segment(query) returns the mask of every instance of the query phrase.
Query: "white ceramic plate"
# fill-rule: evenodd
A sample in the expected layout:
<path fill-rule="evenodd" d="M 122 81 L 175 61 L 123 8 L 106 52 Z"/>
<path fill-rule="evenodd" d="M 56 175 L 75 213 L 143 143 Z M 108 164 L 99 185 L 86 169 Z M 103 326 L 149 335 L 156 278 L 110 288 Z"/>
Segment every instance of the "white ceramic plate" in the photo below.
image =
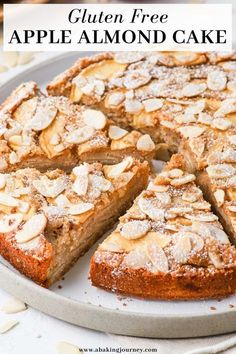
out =
<path fill-rule="evenodd" d="M 4 261 L 0 259 L 0 287 L 16 296 L 32 306 L 51 315 L 72 323 L 97 330 L 120 334 L 149 337 L 169 338 L 203 336 L 236 331 L 236 295 L 223 300 L 177 302 L 173 301 L 148 301 L 118 296 L 93 287 L 88 279 L 89 265 L 90 258 L 97 246 L 96 244 L 85 256 L 81 258 L 69 273 L 67 273 L 64 280 L 56 284 L 49 290 L 40 287 L 21 275 Z M 0 88 L 1 102 L 21 81 L 34 80 L 42 87 L 46 85 L 45 78 L 48 82 L 57 74 L 61 72 L 75 61 L 78 57 L 77 52 L 51 59 L 28 70 L 9 81 Z"/>

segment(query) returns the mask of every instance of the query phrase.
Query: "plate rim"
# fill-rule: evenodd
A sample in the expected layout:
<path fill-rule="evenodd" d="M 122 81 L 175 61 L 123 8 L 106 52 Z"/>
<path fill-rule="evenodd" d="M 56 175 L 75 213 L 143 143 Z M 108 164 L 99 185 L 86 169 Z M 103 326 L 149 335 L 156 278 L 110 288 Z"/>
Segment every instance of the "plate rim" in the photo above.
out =
<path fill-rule="evenodd" d="M 125 311 L 107 308 L 73 299 L 64 296 L 42 287 L 30 280 L 12 270 L 5 265 L 0 261 L 0 287 L 15 296 L 17 296 L 31 306 L 39 310 L 52 316 L 80 326 L 105 332 L 142 337 L 163 338 L 184 338 L 205 336 L 233 332 L 236 328 L 236 308 L 228 310 L 220 310 L 207 314 L 186 313 L 180 314 L 159 314 Z M 93 52 L 69 52 L 70 53 L 60 53 L 35 64 L 3 82 L 0 88 L 0 95 L 4 90 L 5 86 L 11 85 L 17 81 L 23 81 L 24 76 L 41 69 L 42 70 L 53 63 L 54 65 L 66 58 L 75 56 L 76 53 L 78 58 L 86 56 Z M 78 316 L 78 312 L 83 315 L 75 318 L 70 308 L 68 313 L 59 308 L 59 316 L 57 312 L 58 310 L 57 306 L 53 307 L 53 303 L 59 303 L 77 310 L 75 312 Z M 47 298 L 54 309 L 50 309 L 46 303 Z M 34 294 L 38 295 L 41 300 L 38 302 Z M 120 323 L 116 323 L 119 318 Z M 162 320 L 165 320 L 165 325 Z"/>

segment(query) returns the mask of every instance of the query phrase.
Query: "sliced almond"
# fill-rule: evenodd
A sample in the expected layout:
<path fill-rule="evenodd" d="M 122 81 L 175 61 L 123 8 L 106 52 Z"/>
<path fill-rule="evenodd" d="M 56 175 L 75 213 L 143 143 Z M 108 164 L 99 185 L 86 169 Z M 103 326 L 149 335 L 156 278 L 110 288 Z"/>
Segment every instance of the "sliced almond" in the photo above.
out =
<path fill-rule="evenodd" d="M 150 182 L 149 183 L 147 189 L 148 190 L 150 190 L 156 192 L 167 192 L 169 188 L 169 186 L 167 185 L 157 185 L 152 181 Z"/>
<path fill-rule="evenodd" d="M 140 151 L 153 151 L 155 149 L 155 145 L 150 136 L 151 135 L 145 134 L 140 137 L 137 142 L 137 149 Z"/>
<path fill-rule="evenodd" d="M 83 113 L 83 118 L 86 125 L 98 130 L 101 129 L 102 129 L 106 126 L 107 120 L 106 116 L 100 111 L 92 109 L 86 109 Z"/>
<path fill-rule="evenodd" d="M 219 189 L 214 192 L 214 196 L 216 200 L 217 204 L 219 207 L 223 205 L 225 196 L 225 194 L 224 190 Z"/>
<path fill-rule="evenodd" d="M 123 225 L 120 232 L 123 237 L 129 240 L 136 239 L 143 237 L 145 235 L 146 235 L 150 228 L 150 225 L 148 221 L 146 220 L 134 220 L 128 222 Z"/>
<path fill-rule="evenodd" d="M 45 228 L 47 223 L 47 219 L 45 215 L 43 214 L 35 214 L 23 225 L 22 229 L 17 232 L 16 231 L 15 237 L 17 242 L 20 243 L 28 242 L 41 234 Z"/>
<path fill-rule="evenodd" d="M 127 267 L 129 267 L 134 269 L 145 268 L 143 269 L 147 268 L 147 265 L 149 261 L 149 259 L 146 252 L 140 247 L 131 251 L 125 256 L 123 261 L 122 264 Z"/>
<path fill-rule="evenodd" d="M 218 179 L 230 177 L 235 174 L 235 168 L 232 166 L 228 164 L 215 164 L 217 165 L 212 165 L 207 167 L 206 170 L 210 178 Z"/>
<path fill-rule="evenodd" d="M 141 60 L 145 57 L 144 56 L 142 53 L 138 52 L 117 52 L 115 55 L 115 61 L 118 63 L 124 64 L 128 64 L 136 62 Z"/>
<path fill-rule="evenodd" d="M 18 200 L 14 198 L 8 194 L 4 192 L 0 192 L 0 204 L 7 206 L 13 207 L 17 207 L 19 204 L 19 200 Z"/>
<path fill-rule="evenodd" d="M 196 188 L 190 191 L 184 191 L 183 196 L 182 194 L 182 199 L 185 201 L 192 203 L 196 202 L 202 195 L 202 191 L 198 188 Z"/>
<path fill-rule="evenodd" d="M 81 203 L 83 202 L 76 204 L 75 205 L 71 205 L 69 209 L 68 208 L 68 213 L 72 215 L 79 215 L 84 213 L 94 208 L 94 205 L 91 203 Z"/>
<path fill-rule="evenodd" d="M 80 196 L 86 195 L 88 188 L 89 178 L 88 180 L 88 175 L 84 174 L 80 174 L 82 175 L 77 175 L 76 179 L 72 186 L 72 190 L 77 194 Z"/>
<path fill-rule="evenodd" d="M 189 258 L 192 247 L 191 245 L 191 241 L 189 237 L 184 235 L 180 235 L 172 249 L 172 254 L 174 258 L 176 261 L 177 262 L 182 264 L 187 262 L 188 258 Z"/>
<path fill-rule="evenodd" d="M 21 146 L 23 142 L 22 137 L 21 135 L 13 135 L 9 137 L 8 141 L 11 145 L 20 146 Z"/>
<path fill-rule="evenodd" d="M 211 261 L 215 267 L 215 268 L 220 269 L 224 267 L 224 264 L 221 259 L 219 255 L 215 252 L 208 252 L 209 257 Z"/>
<path fill-rule="evenodd" d="M 79 347 L 67 342 L 59 341 L 56 346 L 56 351 L 57 349 L 58 354 L 82 354 L 83 352 L 83 351 L 79 349 Z"/>
<path fill-rule="evenodd" d="M 205 83 L 189 83 L 184 87 L 182 91 L 182 95 L 186 97 L 193 97 L 198 95 L 202 93 L 206 90 L 207 86 Z"/>
<path fill-rule="evenodd" d="M 162 109 L 163 104 L 163 100 L 161 99 L 153 98 L 151 99 L 147 99 L 143 101 L 142 102 L 144 106 L 144 108 L 147 113 L 155 111 L 160 109 L 161 107 Z"/>
<path fill-rule="evenodd" d="M 159 272 L 164 272 L 164 273 L 168 272 L 169 268 L 168 264 L 168 260 L 163 249 L 156 244 L 151 242 L 149 242 L 146 247 L 146 250 L 148 257 L 152 263 L 151 271 L 154 273 Z"/>
<path fill-rule="evenodd" d="M 236 213 L 236 205 L 230 205 L 229 207 L 228 205 L 228 210 L 234 213 Z"/>
<path fill-rule="evenodd" d="M 215 215 L 211 213 L 206 213 L 204 214 L 185 214 L 185 218 L 186 218 L 193 221 L 206 222 L 210 222 L 218 220 L 218 217 Z"/>
<path fill-rule="evenodd" d="M 93 136 L 95 132 L 95 131 L 94 127 L 85 125 L 87 126 L 85 126 L 80 128 L 72 131 L 67 134 L 65 138 L 65 141 L 71 144 L 81 144 L 91 139 Z"/>
<path fill-rule="evenodd" d="M 111 93 L 108 97 L 108 105 L 111 106 L 117 106 L 123 102 L 125 98 L 125 95 L 123 93 L 119 92 L 113 92 L 115 93 Z"/>
<path fill-rule="evenodd" d="M 235 145 L 236 145 L 236 135 L 231 135 L 227 137 L 228 140 L 230 144 Z"/>
<path fill-rule="evenodd" d="M 168 234 L 163 234 L 159 232 L 150 231 L 152 232 L 148 232 L 147 236 L 149 236 L 157 243 L 159 247 L 163 248 L 167 246 L 171 241 L 171 236 L 167 235 Z"/>
<path fill-rule="evenodd" d="M 179 131 L 184 138 L 190 139 L 198 137 L 203 134 L 203 133 L 205 130 L 205 128 L 197 126 L 185 126 L 177 129 L 177 131 Z"/>
<path fill-rule="evenodd" d="M 6 322 L 1 324 L 0 327 L 0 334 L 3 334 L 7 332 L 20 323 L 16 320 L 8 320 L 10 321 L 6 321 Z"/>
<path fill-rule="evenodd" d="M 212 123 L 213 117 L 207 113 L 203 112 L 201 112 L 200 114 L 199 112 L 198 121 L 198 122 L 206 125 L 211 125 Z"/>
<path fill-rule="evenodd" d="M 222 118 L 217 118 L 213 120 L 211 126 L 214 128 L 216 128 L 223 131 L 229 129 L 232 124 L 231 123 L 229 120 Z"/>
<path fill-rule="evenodd" d="M 217 226 L 210 224 L 206 224 L 208 225 L 204 225 L 204 231 L 206 227 L 210 232 L 211 236 L 212 236 L 221 243 L 224 244 L 230 244 L 229 238 L 228 237 L 224 231 L 218 227 L 215 227 Z"/>
<path fill-rule="evenodd" d="M 158 202 L 154 199 L 139 198 L 138 201 L 138 205 L 141 211 L 151 218 L 151 219 L 156 221 L 160 220 L 164 220 L 164 209 L 159 206 L 158 208 Z"/>
<path fill-rule="evenodd" d="M 33 181 L 33 185 L 38 192 L 42 195 L 46 197 L 49 197 L 54 198 L 64 191 L 67 186 L 67 180 L 65 176 L 58 177 L 57 179 L 50 179 L 45 176 L 43 176 L 39 179 Z"/>
<path fill-rule="evenodd" d="M 29 123 L 30 128 L 36 131 L 40 131 L 45 129 L 52 123 L 55 118 L 57 114 L 57 109 L 54 105 L 47 101 L 43 101 L 45 102 L 41 104 L 37 107 L 35 114 L 32 119 Z"/>
<path fill-rule="evenodd" d="M 108 178 L 109 178 L 113 179 L 118 177 L 129 168 L 132 166 L 133 162 L 133 158 L 129 156 L 130 157 L 127 157 L 122 161 L 119 163 L 115 165 L 109 166 L 104 166 L 104 171 Z"/>
<path fill-rule="evenodd" d="M 25 311 L 27 308 L 27 306 L 21 301 L 15 298 L 10 298 L 2 307 L 2 311 L 7 314 L 17 313 L 23 311 Z"/>
<path fill-rule="evenodd" d="M 225 89 L 227 81 L 227 78 L 224 72 L 223 71 L 215 70 L 216 71 L 209 72 L 207 78 L 207 85 L 210 90 L 216 91 L 220 91 Z"/>
<path fill-rule="evenodd" d="M 215 117 L 221 117 L 226 115 L 232 113 L 236 112 L 236 99 L 234 98 L 229 98 L 221 102 L 221 104 L 219 108 L 214 114 Z"/>
<path fill-rule="evenodd" d="M 129 113 L 137 113 L 142 110 L 143 106 L 141 102 L 135 99 L 126 99 L 124 104 L 125 106 L 125 111 Z"/>
<path fill-rule="evenodd" d="M 168 176 L 171 178 L 178 178 L 183 176 L 183 171 L 180 169 L 176 168 L 174 169 L 173 169 L 168 172 Z"/>
<path fill-rule="evenodd" d="M 4 215 L 0 218 L 0 233 L 6 233 L 11 232 L 17 229 L 23 219 L 23 215 L 19 213 L 14 214 Z"/>
<path fill-rule="evenodd" d="M 144 69 L 139 69 L 141 70 L 129 70 L 124 78 L 123 83 L 124 86 L 129 90 L 135 89 L 146 84 L 151 80 L 151 76 L 148 70 Z"/>
<path fill-rule="evenodd" d="M 5 187 L 6 183 L 6 175 L 5 174 L 1 174 L 0 172 L 0 189 L 3 189 Z"/>
<path fill-rule="evenodd" d="M 170 184 L 173 186 L 179 186 L 192 182 L 196 179 L 195 175 L 191 174 L 188 174 L 184 176 L 179 178 L 175 178 L 171 180 Z"/>
<path fill-rule="evenodd" d="M 128 131 L 117 126 L 111 125 L 109 128 L 108 135 L 110 139 L 114 140 L 118 140 L 122 138 L 128 134 Z"/>

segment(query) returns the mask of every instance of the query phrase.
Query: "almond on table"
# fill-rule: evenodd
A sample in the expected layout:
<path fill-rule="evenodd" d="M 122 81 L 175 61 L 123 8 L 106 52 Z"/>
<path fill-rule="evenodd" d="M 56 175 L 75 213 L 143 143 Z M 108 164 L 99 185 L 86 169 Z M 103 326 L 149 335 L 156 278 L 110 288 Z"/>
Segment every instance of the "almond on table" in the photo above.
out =
<path fill-rule="evenodd" d="M 106 166 L 99 163 L 90 164 L 85 163 L 74 168 L 71 173 L 67 174 L 59 169 L 42 173 L 32 168 L 22 169 L 12 173 L 1 174 L 0 205 L 0 254 L 21 272 L 39 284 L 45 286 L 49 286 L 57 280 L 74 264 L 76 260 L 88 250 L 98 238 L 114 224 L 116 220 L 138 194 L 147 184 L 149 169 L 147 161 L 142 163 L 130 157 L 126 157 L 120 164 Z"/>

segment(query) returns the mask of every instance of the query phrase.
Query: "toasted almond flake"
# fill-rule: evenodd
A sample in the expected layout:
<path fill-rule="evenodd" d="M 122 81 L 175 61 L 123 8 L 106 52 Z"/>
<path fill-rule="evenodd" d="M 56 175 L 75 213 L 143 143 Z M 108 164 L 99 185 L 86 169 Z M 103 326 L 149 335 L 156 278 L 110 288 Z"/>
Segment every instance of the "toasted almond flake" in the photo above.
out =
<path fill-rule="evenodd" d="M 195 102 L 192 104 L 191 104 L 185 108 L 185 115 L 193 115 L 200 114 L 204 109 L 206 105 L 206 104 L 205 100 L 200 100 L 196 102 Z"/>
<path fill-rule="evenodd" d="M 39 179 L 33 181 L 33 185 L 38 192 L 42 195 L 46 197 L 49 197 L 54 198 L 64 191 L 67 186 L 67 180 L 65 176 L 58 177 L 57 179 L 53 179 L 51 180 L 45 176 L 43 176 Z"/>
<path fill-rule="evenodd" d="M 196 179 L 195 175 L 191 174 L 189 174 L 182 177 L 178 178 L 176 178 L 172 179 L 170 183 L 173 186 L 178 186 L 186 184 L 191 182 L 195 180 Z"/>
<path fill-rule="evenodd" d="M 129 267 L 134 269 L 145 268 L 147 267 L 147 263 L 149 262 L 149 259 L 146 253 L 141 247 L 139 249 L 137 246 L 137 248 L 128 253 L 124 258 L 124 259 L 122 263 L 124 266 Z"/>
<path fill-rule="evenodd" d="M 204 214 L 185 214 L 185 218 L 186 218 L 190 220 L 202 222 L 210 222 L 218 220 L 218 217 L 215 215 L 211 213 L 206 213 Z"/>
<path fill-rule="evenodd" d="M 104 171 L 108 178 L 109 178 L 113 179 L 118 177 L 124 172 L 132 166 L 133 162 L 133 158 L 130 156 L 129 156 L 119 163 L 115 165 L 109 166 L 104 166 Z"/>
<path fill-rule="evenodd" d="M 222 63 L 222 67 L 226 70 L 231 71 L 236 71 L 236 62 L 234 61 L 227 61 Z"/>
<path fill-rule="evenodd" d="M 150 190 L 156 192 L 167 192 L 169 188 L 169 186 L 167 185 L 157 185 L 151 181 L 148 185 L 147 190 Z"/>
<path fill-rule="evenodd" d="M 20 162 L 20 160 L 16 152 L 14 151 L 12 151 L 9 156 L 9 160 L 10 164 L 15 164 L 19 162 Z"/>
<path fill-rule="evenodd" d="M 226 119 L 222 118 L 218 118 L 213 120 L 211 126 L 214 128 L 216 128 L 220 130 L 226 130 L 232 125 L 230 121 Z"/>
<path fill-rule="evenodd" d="M 118 140 L 122 138 L 128 134 L 128 131 L 117 126 L 113 125 L 112 124 L 109 128 L 108 135 L 110 139 L 114 140 Z"/>
<path fill-rule="evenodd" d="M 0 192 L 0 204 L 7 206 L 13 207 L 17 207 L 19 204 L 19 200 L 18 200 L 14 198 L 8 194 L 4 192 Z"/>
<path fill-rule="evenodd" d="M 212 236 L 221 243 L 224 244 L 230 244 L 229 238 L 228 237 L 224 231 L 218 227 L 214 226 L 216 225 L 209 224 L 205 225 L 204 223 L 204 232 L 206 227 L 210 232 L 211 236 Z"/>
<path fill-rule="evenodd" d="M 215 164 L 217 165 L 212 165 L 207 167 L 206 170 L 208 174 L 211 178 L 217 179 L 226 178 L 231 176 L 235 174 L 235 168 L 232 166 L 228 164 Z"/>
<path fill-rule="evenodd" d="M 2 311 L 7 314 L 17 313 L 23 311 L 27 309 L 26 304 L 21 301 L 15 298 L 10 298 L 2 307 Z"/>
<path fill-rule="evenodd" d="M 219 189 L 214 192 L 214 196 L 216 200 L 217 204 L 219 207 L 223 205 L 225 196 L 225 194 L 224 190 Z"/>
<path fill-rule="evenodd" d="M 191 213 L 192 211 L 192 207 L 184 206 L 175 206 L 177 207 L 173 207 L 168 210 L 169 213 L 176 215 L 183 215 L 187 213 Z"/>
<path fill-rule="evenodd" d="M 191 205 L 193 209 L 198 210 L 205 210 L 209 211 L 211 209 L 211 205 L 207 202 L 205 201 L 201 201 L 203 202 L 196 202 L 191 204 L 193 205 Z"/>
<path fill-rule="evenodd" d="M 193 83 L 189 83 L 184 87 L 182 91 L 182 95 L 186 97 L 193 97 L 198 95 L 202 93 L 206 90 L 207 87 L 205 83 L 198 83 L 200 84 Z"/>
<path fill-rule="evenodd" d="M 161 202 L 159 205 L 158 201 L 157 199 L 153 199 L 139 198 L 138 201 L 138 205 L 141 211 L 151 218 L 151 219 L 156 221 L 160 220 L 164 220 L 164 211 L 161 207 Z M 169 197 L 168 202 L 170 199 L 170 197 L 168 196 Z M 165 193 L 160 193 L 163 194 Z"/>
<path fill-rule="evenodd" d="M 126 64 L 128 64 L 136 62 L 141 60 L 145 57 L 144 56 L 142 53 L 136 52 L 120 52 L 116 53 L 114 58 L 117 63 Z"/>
<path fill-rule="evenodd" d="M 36 131 L 40 131 L 45 129 L 52 123 L 55 118 L 57 114 L 57 108 L 49 102 L 47 100 L 42 103 L 43 104 L 38 104 L 36 111 L 33 117 L 29 123 L 30 128 Z"/>
<path fill-rule="evenodd" d="M 185 236 L 184 233 L 178 237 L 177 241 L 173 247 L 172 250 L 172 254 L 176 262 L 181 263 L 181 264 L 186 263 L 190 255 L 191 249 L 192 249 L 190 237 L 189 236 Z"/>
<path fill-rule="evenodd" d="M 73 171 L 73 173 L 75 176 L 86 175 L 88 176 L 89 172 L 88 168 L 88 164 L 84 163 L 84 164 L 74 167 L 72 171 Z"/>
<path fill-rule="evenodd" d="M 45 215 L 43 214 L 36 214 L 26 221 L 21 230 L 17 231 L 15 235 L 16 240 L 18 243 L 22 243 L 27 242 L 33 239 L 41 234 L 45 228 L 47 223 L 47 219 Z"/>
<path fill-rule="evenodd" d="M 168 172 L 168 176 L 171 178 L 175 178 L 182 177 L 183 175 L 183 171 L 180 169 L 177 168 L 173 169 Z"/>
<path fill-rule="evenodd" d="M 184 138 L 186 138 L 190 139 L 198 137 L 203 134 L 203 133 L 205 130 L 205 128 L 197 126 L 183 126 L 185 127 L 180 127 L 176 130 L 178 131 L 182 134 Z"/>
<path fill-rule="evenodd" d="M 5 174 L 1 174 L 0 172 L 0 189 L 4 188 L 6 184 L 6 175 Z"/>
<path fill-rule="evenodd" d="M 215 91 L 219 91 L 224 90 L 225 86 L 226 88 L 227 78 L 224 72 L 223 71 L 215 70 L 216 71 L 209 72 L 207 78 L 207 85 L 209 89 Z"/>
<path fill-rule="evenodd" d="M 89 185 L 91 185 L 95 188 L 103 192 L 109 191 L 112 187 L 112 182 L 106 179 L 102 176 L 94 175 L 90 175 L 89 178 Z"/>
<path fill-rule="evenodd" d="M 221 104 L 219 108 L 214 114 L 214 115 L 216 118 L 218 117 L 222 118 L 221 117 L 226 115 L 232 113 L 236 112 L 236 99 L 234 98 L 229 98 L 221 102 Z"/>
<path fill-rule="evenodd" d="M 159 247 L 163 248 L 167 246 L 171 241 L 171 236 L 167 235 L 168 234 L 163 234 L 159 232 L 158 232 L 150 231 L 152 232 L 148 232 L 148 236 L 153 236 L 153 240 L 157 243 Z"/>
<path fill-rule="evenodd" d="M 93 136 L 95 132 L 95 131 L 94 127 L 86 125 L 86 126 L 80 128 L 72 131 L 67 134 L 65 138 L 65 141 L 71 144 L 80 144 L 85 142 L 91 139 Z"/>
<path fill-rule="evenodd" d="M 106 116 L 100 111 L 92 109 L 86 109 L 83 113 L 83 118 L 86 125 L 98 130 L 101 129 L 102 129 L 106 126 L 107 120 Z"/>
<path fill-rule="evenodd" d="M 145 134 L 140 137 L 137 142 L 137 149 L 140 151 L 153 151 L 155 149 L 155 145 L 150 136 L 151 135 Z"/>
<path fill-rule="evenodd" d="M 82 354 L 83 352 L 79 347 L 67 342 L 61 341 L 59 342 L 58 342 L 56 346 L 56 351 L 57 349 L 58 354 Z"/>
<path fill-rule="evenodd" d="M 215 267 L 215 268 L 219 269 L 223 268 L 224 264 L 220 258 L 220 256 L 215 252 L 208 252 L 209 257 L 211 261 Z"/>
<path fill-rule="evenodd" d="M 231 135 L 227 137 L 228 140 L 230 144 L 235 145 L 236 145 L 236 135 Z"/>
<path fill-rule="evenodd" d="M 196 202 L 202 195 L 202 191 L 198 188 L 197 187 L 192 190 L 190 191 L 184 191 L 183 196 L 182 194 L 182 199 L 185 201 L 192 203 Z"/>
<path fill-rule="evenodd" d="M 174 122 L 166 120 L 161 120 L 160 124 L 163 126 L 165 126 L 165 127 L 170 129 L 174 129 L 176 128 L 176 124 Z"/>
<path fill-rule="evenodd" d="M 133 99 L 126 99 L 124 104 L 125 106 L 125 111 L 129 113 L 136 113 L 140 111 L 141 109 L 142 111 L 143 106 L 141 102 L 137 100 Z"/>
<path fill-rule="evenodd" d="M 148 221 L 146 220 L 132 220 L 134 221 L 129 221 L 123 225 L 120 232 L 123 237 L 129 240 L 136 239 L 140 238 L 146 235 L 150 228 L 150 225 Z"/>
<path fill-rule="evenodd" d="M 200 114 L 199 112 L 198 121 L 198 122 L 206 125 L 211 125 L 212 123 L 213 118 L 207 113 L 203 112 L 201 112 Z"/>
<path fill-rule="evenodd" d="M 151 77 L 151 76 L 148 70 L 144 69 L 132 70 L 128 71 L 125 77 L 124 76 L 123 85 L 128 89 L 135 89 L 146 84 L 150 81 Z"/>
<path fill-rule="evenodd" d="M 77 175 L 76 179 L 73 184 L 72 186 L 72 190 L 78 195 L 81 196 L 86 195 L 88 189 L 88 185 L 89 181 L 88 176 L 87 174 L 79 174 L 81 175 Z"/>
<path fill-rule="evenodd" d="M 6 321 L 6 322 L 1 324 L 0 327 L 0 334 L 3 334 L 7 332 L 20 323 L 16 320 L 8 320 L 10 321 Z"/>
<path fill-rule="evenodd" d="M 117 92 L 113 92 L 115 93 L 111 93 L 108 98 L 108 105 L 111 106 L 117 106 L 123 102 L 125 98 L 125 95 L 123 93 Z"/>
<path fill-rule="evenodd" d="M 142 102 L 144 106 L 144 108 L 147 113 L 155 111 L 160 109 L 161 107 L 162 109 L 163 104 L 163 100 L 161 99 L 153 98 L 151 99 L 147 99 L 143 101 Z"/>
<path fill-rule="evenodd" d="M 71 205 L 69 209 L 68 208 L 68 213 L 72 215 L 79 215 L 84 213 L 94 208 L 94 205 L 91 203 L 81 203 L 83 202 L 76 204 L 75 205 Z"/>
<path fill-rule="evenodd" d="M 16 214 L 3 215 L 0 219 L 0 233 L 6 233 L 11 232 L 17 229 L 23 219 L 23 215 L 19 213 L 14 213 Z"/>
<path fill-rule="evenodd" d="M 236 213 L 236 206 L 234 205 L 230 205 L 229 207 L 228 205 L 228 210 L 234 213 Z"/>
<path fill-rule="evenodd" d="M 152 263 L 151 271 L 154 273 L 159 272 L 164 272 L 164 273 L 168 272 L 169 268 L 168 264 L 168 260 L 163 249 L 156 244 L 151 242 L 149 242 L 146 246 L 146 252 L 148 256 L 148 257 Z"/>

